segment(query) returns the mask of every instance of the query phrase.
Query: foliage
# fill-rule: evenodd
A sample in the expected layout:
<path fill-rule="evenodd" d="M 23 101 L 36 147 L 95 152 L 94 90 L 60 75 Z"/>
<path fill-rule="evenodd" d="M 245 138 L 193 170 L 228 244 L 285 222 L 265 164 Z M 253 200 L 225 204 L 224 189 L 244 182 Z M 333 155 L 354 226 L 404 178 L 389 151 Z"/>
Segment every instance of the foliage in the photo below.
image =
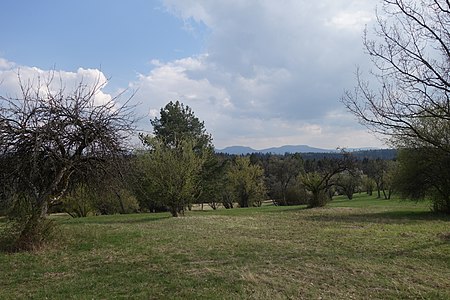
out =
<path fill-rule="evenodd" d="M 380 198 L 382 193 L 385 199 L 390 199 L 395 189 L 395 184 L 394 180 L 397 175 L 397 162 L 394 160 L 388 160 L 377 159 L 373 160 L 363 160 L 361 168 L 364 174 L 362 180 L 362 184 L 366 192 L 370 195 L 376 187 L 377 193 L 377 197 Z"/>
<path fill-rule="evenodd" d="M 297 185 L 298 188 L 297 176 L 303 171 L 303 162 L 300 154 L 287 154 L 283 156 L 270 156 L 268 162 L 265 172 L 267 179 L 269 196 L 274 200 L 277 205 L 287 205 L 298 204 L 300 199 L 288 199 L 288 194 L 295 197 L 293 189 Z"/>
<path fill-rule="evenodd" d="M 202 169 L 200 173 L 201 186 L 201 190 L 196 200 L 196 202 L 201 204 L 206 203 L 212 208 L 215 209 L 221 204 L 222 200 L 222 194 L 226 187 L 225 177 L 228 163 L 228 161 L 222 157 L 214 154 L 212 149 L 205 149 L 202 154 L 205 159 Z"/>
<path fill-rule="evenodd" d="M 94 213 L 104 215 L 119 214 L 126 214 L 139 212 L 140 208 L 139 203 L 136 198 L 129 190 L 125 189 L 113 189 L 96 191 L 94 195 L 93 201 Z"/>
<path fill-rule="evenodd" d="M 349 200 L 353 199 L 353 194 L 356 192 L 359 187 L 361 183 L 361 177 L 359 173 L 357 172 L 353 172 L 345 171 L 339 174 L 338 174 L 336 179 L 335 182 L 342 194 L 346 195 Z"/>
<path fill-rule="evenodd" d="M 341 159 L 335 159 L 323 158 L 322 160 L 314 161 L 305 161 L 305 169 L 306 173 L 299 176 L 300 180 L 310 194 L 308 201 L 308 207 L 312 208 L 325 206 L 331 199 L 334 192 L 333 187 L 336 183 L 336 175 L 342 172 L 353 170 L 355 167 L 355 159 L 348 153 L 344 153 Z"/>
<path fill-rule="evenodd" d="M 106 83 L 97 82 L 94 86 L 87 86 L 81 82 L 72 92 L 67 92 L 63 86 L 56 90 L 51 77 L 46 84 L 20 83 L 22 93 L 19 98 L 0 96 L 0 154 L 1 176 L 0 189 L 2 196 L 1 202 L 12 202 L 3 198 L 14 197 L 16 202 L 26 202 L 28 209 L 20 211 L 24 214 L 18 220 L 25 223 L 18 227 L 22 228 L 17 241 L 25 239 L 31 241 L 30 235 L 38 234 L 36 231 L 44 221 L 49 206 L 59 203 L 66 193 L 79 181 L 85 179 L 91 181 L 109 176 L 110 166 L 116 162 L 116 158 L 120 157 L 126 152 L 125 143 L 127 137 L 133 129 L 133 115 L 127 102 L 120 107 L 117 97 L 102 103 L 95 97 Z"/>
<path fill-rule="evenodd" d="M 16 193 L 12 200 L 12 205 L 8 212 L 8 216 L 5 227 L 0 233 L 0 250 L 13 252 L 25 250 L 37 250 L 54 234 L 54 222 L 45 218 L 41 218 L 38 210 L 36 213 L 36 206 L 26 193 Z"/>
<path fill-rule="evenodd" d="M 165 142 L 155 137 L 156 138 L 147 138 L 146 143 L 151 146 L 151 150 L 141 154 L 139 158 L 141 164 L 146 172 L 145 181 L 149 188 L 150 197 L 157 200 L 160 204 L 167 206 L 174 217 L 184 214 L 185 208 L 194 201 L 201 191 L 201 180 L 200 175 L 205 159 L 205 155 L 196 153 L 193 148 L 194 142 L 189 140 L 179 142 L 177 148 L 167 147 Z"/>
<path fill-rule="evenodd" d="M 395 184 L 395 180 L 398 176 L 398 165 L 396 161 L 388 161 L 386 162 L 387 166 L 385 171 L 383 174 L 383 183 L 382 188 L 383 194 L 385 199 L 390 199 L 396 187 Z"/>
<path fill-rule="evenodd" d="M 197 118 L 191 108 L 177 101 L 174 104 L 171 100 L 165 107 L 160 109 L 160 118 L 156 117 L 150 121 L 153 127 L 154 136 L 161 140 L 167 147 L 178 147 L 183 141 L 188 140 L 192 141 L 194 143 L 194 147 L 197 151 L 208 148 L 212 148 L 212 136 L 206 132 L 204 123 Z M 146 140 L 144 137 L 144 144 Z"/>
<path fill-rule="evenodd" d="M 428 198 L 432 200 L 432 207 L 434 211 L 450 214 L 450 167 L 450 155 L 446 154 L 441 151 L 434 149 L 424 148 L 422 149 L 403 149 L 399 155 L 399 166 L 397 175 L 395 178 L 395 185 L 404 197 L 408 197 L 414 199 L 421 199 Z"/>
<path fill-rule="evenodd" d="M 258 165 L 254 165 L 250 163 L 250 157 L 236 157 L 234 163 L 227 172 L 228 181 L 233 190 L 234 196 L 240 207 L 261 206 L 263 200 L 265 199 L 266 193 L 264 182 L 264 171 L 262 167 Z"/>
<path fill-rule="evenodd" d="M 329 181 L 327 181 L 327 177 L 317 172 L 310 172 L 304 174 L 300 176 L 301 181 L 307 190 L 310 194 L 308 201 L 308 207 L 312 208 L 315 207 L 322 207 L 326 205 L 330 200 L 328 189 L 330 188 Z"/>
<path fill-rule="evenodd" d="M 308 193 L 305 187 L 302 183 L 299 177 L 296 177 L 289 185 L 286 191 L 286 205 L 290 206 L 293 205 L 298 205 L 307 204 L 308 200 Z M 275 204 L 279 205 L 278 202 Z"/>
<path fill-rule="evenodd" d="M 96 195 L 86 184 L 78 184 L 76 188 L 75 188 L 62 199 L 63 206 L 63 210 L 73 217 L 85 217 L 89 214 L 94 212 L 94 207 L 93 200 Z"/>
<path fill-rule="evenodd" d="M 369 195 L 371 196 L 373 193 L 374 187 L 375 189 L 376 184 L 374 180 L 368 176 L 364 174 L 361 178 L 362 183 L 362 187 L 365 192 Z"/>

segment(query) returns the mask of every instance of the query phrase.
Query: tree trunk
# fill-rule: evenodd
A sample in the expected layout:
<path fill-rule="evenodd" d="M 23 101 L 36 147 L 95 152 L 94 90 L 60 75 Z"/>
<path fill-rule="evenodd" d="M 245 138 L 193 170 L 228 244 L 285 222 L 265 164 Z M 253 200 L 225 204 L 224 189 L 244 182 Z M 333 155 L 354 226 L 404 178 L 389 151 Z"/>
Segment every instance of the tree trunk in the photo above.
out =
<path fill-rule="evenodd" d="M 377 198 L 381 198 L 381 189 L 380 184 L 377 183 Z"/>
<path fill-rule="evenodd" d="M 179 210 L 175 207 L 171 207 L 170 210 L 170 212 L 173 217 L 177 217 L 179 216 L 178 211 Z"/>
<path fill-rule="evenodd" d="M 39 248 L 49 235 L 52 228 L 51 224 L 46 219 L 48 211 L 48 202 L 43 199 L 39 199 L 35 207 L 31 208 L 30 213 L 20 215 L 22 216 L 17 221 L 17 226 L 20 226 L 21 229 L 19 234 L 15 240 L 13 246 L 13 250 L 30 250 L 34 249 Z"/>
<path fill-rule="evenodd" d="M 126 213 L 122 198 L 120 194 L 115 190 L 114 192 L 118 199 L 120 206 L 121 210 L 121 214 L 125 214 Z"/>

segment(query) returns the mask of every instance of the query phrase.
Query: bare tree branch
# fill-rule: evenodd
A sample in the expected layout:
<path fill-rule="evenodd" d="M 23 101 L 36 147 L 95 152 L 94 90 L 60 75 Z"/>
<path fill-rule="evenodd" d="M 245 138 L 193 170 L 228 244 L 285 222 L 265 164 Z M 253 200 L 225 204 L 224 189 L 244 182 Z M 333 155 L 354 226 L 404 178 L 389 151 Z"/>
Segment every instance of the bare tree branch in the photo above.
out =
<path fill-rule="evenodd" d="M 359 118 L 360 122 L 375 132 L 390 136 L 393 144 L 415 146 L 430 146 L 450 153 L 450 134 L 448 130 L 450 119 L 450 7 L 448 0 L 384 0 L 381 13 L 377 11 L 377 27 L 374 32 L 376 37 L 371 38 L 366 30 L 364 36 L 364 46 L 376 69 L 371 74 L 375 80 L 371 82 L 363 78 L 359 69 L 356 74 L 357 85 L 354 91 L 346 91 L 342 99 L 347 108 Z M 379 86 L 375 90 L 370 86 Z"/>

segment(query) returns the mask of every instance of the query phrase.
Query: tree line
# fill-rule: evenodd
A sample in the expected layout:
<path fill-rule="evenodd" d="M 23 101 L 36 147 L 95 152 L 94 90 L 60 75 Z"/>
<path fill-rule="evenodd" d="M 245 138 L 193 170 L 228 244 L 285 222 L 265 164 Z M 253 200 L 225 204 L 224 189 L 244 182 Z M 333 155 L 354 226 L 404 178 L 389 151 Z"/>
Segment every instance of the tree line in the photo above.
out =
<path fill-rule="evenodd" d="M 160 112 L 160 116 L 150 120 L 154 129 L 152 135 L 140 135 L 143 147 L 134 151 L 127 159 L 129 172 L 124 180 L 128 188 L 121 191 L 128 197 L 118 195 L 115 202 L 115 196 L 96 195 L 97 188 L 89 194 L 85 185 L 75 191 L 73 195 L 65 199 L 59 207 L 74 216 L 85 216 L 89 213 L 105 214 L 144 211 L 154 212 L 169 211 L 175 217 L 182 215 L 194 205 L 209 205 L 212 209 L 259 206 L 267 199 L 277 206 L 306 204 L 310 207 L 324 206 L 336 194 L 345 194 L 351 200 L 354 193 L 363 191 L 371 194 L 375 190 L 378 197 L 390 198 L 393 190 L 393 181 L 396 164 L 394 160 L 373 159 L 365 158 L 359 161 L 353 153 L 345 153 L 330 155 L 322 154 L 305 158 L 300 154 L 271 155 L 273 154 L 229 155 L 214 152 L 211 135 L 207 133 L 203 122 L 198 119 L 190 107 L 177 101 L 168 103 Z M 80 206 L 79 198 L 84 194 L 91 200 Z M 109 199 L 113 197 L 112 201 L 100 201 L 95 199 Z"/>

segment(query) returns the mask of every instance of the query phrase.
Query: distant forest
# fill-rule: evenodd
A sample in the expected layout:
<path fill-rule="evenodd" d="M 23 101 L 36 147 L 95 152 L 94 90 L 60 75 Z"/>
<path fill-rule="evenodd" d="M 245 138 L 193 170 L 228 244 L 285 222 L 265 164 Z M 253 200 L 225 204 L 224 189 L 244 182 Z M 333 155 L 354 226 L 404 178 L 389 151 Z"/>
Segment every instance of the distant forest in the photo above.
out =
<path fill-rule="evenodd" d="M 395 149 L 372 149 L 370 150 L 362 150 L 349 152 L 352 156 L 358 160 L 375 160 L 379 159 L 384 160 L 396 160 L 398 151 Z M 343 157 L 344 153 L 345 152 L 316 153 L 311 152 L 309 153 L 299 153 L 303 160 L 320 160 L 325 158 L 330 159 L 338 159 Z M 242 155 L 245 156 L 254 156 L 258 157 L 273 156 L 284 156 L 279 154 L 265 153 L 254 153 L 252 154 Z M 220 153 L 220 155 L 227 156 L 236 156 L 236 155 Z"/>
<path fill-rule="evenodd" d="M 369 159 L 370 160 L 380 159 L 385 160 L 395 160 L 397 157 L 397 149 L 375 149 L 373 150 L 365 150 L 350 152 L 352 156 L 359 160 Z M 301 155 L 304 160 L 310 160 L 326 158 L 341 158 L 343 155 L 343 153 L 302 153 Z"/>

